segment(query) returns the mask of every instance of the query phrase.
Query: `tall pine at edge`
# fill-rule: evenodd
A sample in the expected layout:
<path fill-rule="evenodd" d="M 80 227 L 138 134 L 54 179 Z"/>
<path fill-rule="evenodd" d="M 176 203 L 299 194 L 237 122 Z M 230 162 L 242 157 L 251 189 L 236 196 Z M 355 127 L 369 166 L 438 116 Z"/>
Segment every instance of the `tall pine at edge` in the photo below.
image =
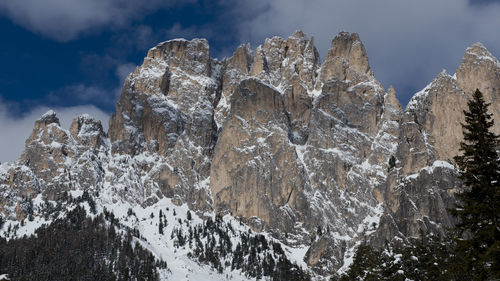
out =
<path fill-rule="evenodd" d="M 463 261 L 464 270 L 469 273 L 474 280 L 483 280 L 500 278 L 500 165 L 496 149 L 499 143 L 499 137 L 489 130 L 493 125 L 492 114 L 488 113 L 489 104 L 485 102 L 481 92 L 477 89 L 468 103 L 468 111 L 464 111 L 466 124 L 462 124 L 464 137 L 464 141 L 460 143 L 461 155 L 455 157 L 455 161 L 460 169 L 460 177 L 465 186 L 465 190 L 455 195 L 460 202 L 450 212 L 459 219 L 459 223 L 454 227 L 454 239 L 456 243 L 455 251 L 457 258 Z"/>

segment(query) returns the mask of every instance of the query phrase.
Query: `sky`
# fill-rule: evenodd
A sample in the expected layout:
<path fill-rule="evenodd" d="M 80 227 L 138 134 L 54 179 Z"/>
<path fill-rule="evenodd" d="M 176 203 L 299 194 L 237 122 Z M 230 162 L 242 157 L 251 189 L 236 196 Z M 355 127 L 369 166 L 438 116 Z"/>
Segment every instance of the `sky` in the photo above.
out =
<path fill-rule="evenodd" d="M 372 69 L 376 77 L 386 88 L 393 84 L 401 104 L 405 106 L 413 94 L 423 88 L 444 68 L 452 74 L 460 63 L 466 48 L 477 42 L 482 42 L 494 56 L 500 57 L 500 0 L 422 0 L 418 1 L 396 0 L 221 0 L 217 1 L 201 0 L 43 0 L 27 0 L 5 1 L 0 2 L 0 62 L 3 67 L 0 71 L 0 162 L 12 161 L 18 158 L 24 147 L 24 142 L 31 132 L 35 120 L 50 108 L 58 112 L 63 128 L 68 128 L 73 116 L 82 113 L 88 113 L 101 120 L 105 128 L 117 102 L 125 77 L 141 63 L 148 49 L 163 41 L 175 38 L 208 38 L 212 57 L 221 59 L 232 55 L 238 45 L 249 42 L 254 49 L 268 37 L 276 36 L 287 37 L 298 29 L 313 37 L 322 59 L 326 54 L 334 36 L 341 31 L 357 32 L 366 47 Z"/>

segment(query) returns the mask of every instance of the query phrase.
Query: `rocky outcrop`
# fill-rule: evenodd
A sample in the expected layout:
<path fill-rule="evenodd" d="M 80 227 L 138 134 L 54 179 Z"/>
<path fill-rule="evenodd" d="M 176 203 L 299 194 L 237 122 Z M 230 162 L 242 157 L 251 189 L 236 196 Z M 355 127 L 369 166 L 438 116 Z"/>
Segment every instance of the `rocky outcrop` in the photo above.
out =
<path fill-rule="evenodd" d="M 303 171 L 297 164 L 295 150 L 289 142 L 289 123 L 281 93 L 255 79 L 249 79 L 241 82 L 232 98 L 230 114 L 220 135 L 215 150 L 211 168 L 210 183 L 216 209 L 222 211 L 229 211 L 235 216 L 240 216 L 244 218 L 258 218 L 257 222 L 252 222 L 256 228 L 261 230 L 270 224 L 286 231 L 291 231 L 297 219 L 295 215 L 291 210 L 303 209 L 305 203 L 302 197 L 302 190 L 305 185 Z"/>
<path fill-rule="evenodd" d="M 463 111 L 467 106 L 467 95 L 457 86 L 456 79 L 443 71 L 426 87 L 421 91 L 414 95 L 407 107 L 401 121 L 400 139 L 398 149 L 398 159 L 401 159 L 402 173 L 408 175 L 417 172 L 424 167 L 431 165 L 436 160 L 452 161 L 459 148 L 459 142 L 463 139 L 461 123 L 465 119 Z M 447 109 L 443 111 L 443 105 L 447 105 Z"/>
<path fill-rule="evenodd" d="M 340 32 L 332 41 L 330 49 L 321 68 L 318 80 L 321 83 L 316 84 L 317 90 L 324 83 L 333 77 L 344 82 L 346 80 L 351 81 L 355 84 L 370 77 L 373 78 L 373 73 L 371 72 L 366 51 L 364 46 L 360 40 L 359 35 L 355 33 Z"/>
<path fill-rule="evenodd" d="M 342 255 L 348 246 L 347 242 L 358 235 L 358 231 L 377 219 L 382 210 L 373 193 L 374 187 L 384 183 L 390 155 L 395 153 L 401 108 L 393 90 L 387 93 L 372 75 L 367 61 L 362 60 L 366 55 L 362 46 L 356 34 L 340 34 L 332 43 L 331 60 L 342 61 L 342 73 L 333 72 L 321 82 L 317 82 L 315 75 L 305 75 L 299 67 L 290 75 L 286 66 L 290 59 L 303 62 L 295 56 L 314 58 L 314 52 L 305 52 L 313 42 L 303 40 L 303 33 L 297 32 L 286 40 L 274 37 L 257 49 L 250 73 L 256 75 L 262 82 L 254 79 L 244 80 L 231 96 L 230 111 L 219 136 L 212 161 L 210 182 L 216 210 L 225 211 L 244 218 L 257 229 L 280 233 L 286 232 L 301 244 L 312 238 L 310 265 L 318 269 L 336 267 L 342 263 Z M 309 64 L 317 71 L 328 73 L 327 65 Z M 332 251 L 323 249 L 325 241 L 343 250 Z M 345 73 L 357 77 L 356 81 L 345 80 Z M 325 230 L 319 241 L 316 232 L 318 228 Z M 322 86 L 320 92 L 313 87 L 318 84 Z M 346 40 L 351 46 L 346 50 Z M 336 253 L 332 261 L 331 252 Z M 354 67 L 349 66 L 352 59 Z"/>
<path fill-rule="evenodd" d="M 69 131 L 74 140 L 80 145 L 92 150 L 97 150 L 101 147 L 105 145 L 106 140 L 107 136 L 103 129 L 102 125 L 100 121 L 93 118 L 87 114 L 82 114 L 84 115 L 77 116 L 73 121 L 70 127 Z"/>
<path fill-rule="evenodd" d="M 487 100 L 491 102 L 490 111 L 495 116 L 499 114 L 500 109 L 495 101 L 498 95 L 500 64 L 486 49 L 482 44 L 476 43 L 465 51 L 464 57 L 454 76 L 448 75 L 444 70 L 424 89 L 414 95 L 401 118 L 397 153 L 395 160 L 395 167 L 389 174 L 386 190 L 381 192 L 385 195 L 384 200 L 387 207 L 383 222 L 377 233 L 376 243 L 380 244 L 391 237 L 397 236 L 401 237 L 418 236 L 423 232 L 443 233 L 444 229 L 453 225 L 456 220 L 447 211 L 455 202 L 454 194 L 462 187 L 452 158 L 459 154 L 459 144 L 463 139 L 461 124 L 465 118 L 463 112 L 467 107 L 467 100 L 477 88 L 484 93 Z M 496 124 L 494 131 L 499 132 L 500 125 Z"/>
<path fill-rule="evenodd" d="M 486 102 L 491 103 L 490 110 L 493 114 L 493 120 L 500 120 L 500 91 L 500 63 L 481 43 L 477 43 L 466 50 L 461 64 L 457 69 L 456 74 L 457 84 L 467 95 L 471 96 L 476 89 L 479 89 L 484 95 Z M 496 121 L 493 131 L 498 134 L 500 134 L 500 123 Z"/>
<path fill-rule="evenodd" d="M 97 189 L 102 186 L 104 175 L 100 155 L 105 154 L 109 144 L 100 122 L 87 115 L 78 116 L 73 120 L 70 131 L 61 128 L 58 117 L 54 111 L 49 111 L 35 122 L 33 132 L 26 141 L 26 148 L 16 164 L 4 170 L 0 168 L 0 192 L 3 196 L 3 203 L 0 202 L 0 212 L 7 213 L 11 210 L 10 215 L 14 215 L 19 220 L 24 219 L 32 210 L 31 201 L 41 193 L 43 197 L 49 200 L 59 200 L 65 197 L 67 192 L 76 189 Z"/>
<path fill-rule="evenodd" d="M 221 75 L 221 64 L 210 58 L 208 42 L 202 38 L 189 41 L 179 39 L 162 43 L 149 51 L 142 66 L 127 78 L 116 111 L 111 118 L 109 134 L 114 154 L 145 155 L 158 154 L 163 158 L 162 164 L 144 165 L 144 173 L 155 179 L 151 184 L 158 186 L 163 195 L 176 198 L 179 203 L 186 202 L 197 204 L 195 209 L 206 210 L 211 209 L 211 201 L 207 188 L 199 190 L 201 182 L 209 177 L 211 151 L 215 144 L 217 129 L 214 117 L 214 109 L 220 97 Z"/>
<path fill-rule="evenodd" d="M 28 168 L 33 173 L 37 176 L 36 183 L 51 200 L 58 198 L 62 191 L 70 189 L 71 184 L 68 177 L 68 172 L 70 165 L 67 160 L 73 157 L 77 154 L 74 141 L 67 132 L 60 127 L 59 120 L 54 111 L 49 111 L 36 121 L 31 135 L 26 141 L 26 148 L 18 161 Z M 14 175 L 15 178 L 20 175 Z"/>

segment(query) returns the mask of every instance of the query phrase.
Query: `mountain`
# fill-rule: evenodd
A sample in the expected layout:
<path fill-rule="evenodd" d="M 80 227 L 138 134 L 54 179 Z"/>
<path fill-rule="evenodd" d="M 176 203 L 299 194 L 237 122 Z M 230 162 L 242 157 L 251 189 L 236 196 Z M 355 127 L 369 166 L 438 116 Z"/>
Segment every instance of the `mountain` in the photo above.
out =
<path fill-rule="evenodd" d="M 496 119 L 500 121 L 500 64 L 480 42 L 467 49 L 461 64 L 453 77 L 443 71 L 427 86 L 415 95 L 403 111 L 392 87 L 387 90 L 377 81 L 370 67 L 365 47 L 356 33 L 341 32 L 335 37 L 325 58 L 321 61 L 313 39 L 297 31 L 288 38 L 273 37 L 253 51 L 248 44 L 238 47 L 233 56 L 221 61 L 211 58 L 209 44 L 205 39 L 177 39 L 161 43 L 149 50 L 141 66 L 128 76 L 106 133 L 100 122 L 88 115 L 76 116 L 69 130 L 61 128 L 56 113 L 51 110 L 36 121 L 32 134 L 26 141 L 26 149 L 17 161 L 0 165 L 0 214 L 4 217 L 0 236 L 10 239 L 32 234 L 43 225 L 62 219 L 76 206 L 83 206 L 91 217 L 110 212 L 120 223 L 107 223 L 120 231 L 133 233 L 136 240 L 159 260 L 167 261 L 168 270 L 159 270 L 160 279 L 195 280 L 246 279 L 261 276 L 287 279 L 290 272 L 319 279 L 350 266 L 356 246 L 367 236 L 372 245 L 382 247 L 387 241 L 404 240 L 426 233 L 442 233 L 456 221 L 446 210 L 455 202 L 453 194 L 461 188 L 453 158 L 457 154 L 462 135 L 463 110 L 476 87 L 483 92 Z M 216 253 L 200 252 L 191 244 L 194 229 L 199 229 L 201 249 L 221 243 Z M 284 268 L 280 277 L 264 274 L 272 259 L 272 268 Z M 500 134 L 500 124 L 496 123 L 494 130 Z M 255 255 L 254 247 L 263 251 Z M 267 250 L 268 243 L 277 245 Z"/>

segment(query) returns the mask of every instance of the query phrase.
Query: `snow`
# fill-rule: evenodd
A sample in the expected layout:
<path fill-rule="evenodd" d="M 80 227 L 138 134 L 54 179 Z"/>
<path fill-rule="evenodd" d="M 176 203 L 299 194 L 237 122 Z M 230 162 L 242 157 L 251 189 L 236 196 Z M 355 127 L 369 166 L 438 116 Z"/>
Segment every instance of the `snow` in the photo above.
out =
<path fill-rule="evenodd" d="M 9 163 L 1 163 L 0 166 L 0 178 L 2 178 L 2 175 L 7 175 L 10 168 L 10 167 Z"/>
<path fill-rule="evenodd" d="M 355 252 L 357 248 L 360 244 L 362 242 L 358 241 L 352 247 L 348 248 L 344 255 L 343 264 L 337 271 L 338 274 L 341 275 L 347 272 L 352 264 L 353 264 Z"/>
<path fill-rule="evenodd" d="M 51 220 L 46 221 L 44 218 L 38 217 L 32 221 L 30 221 L 27 219 L 24 220 L 24 226 L 20 226 L 17 232 L 18 237 L 21 237 L 25 235 L 28 236 L 35 234 L 35 230 L 44 225 L 52 223 L 51 222 Z"/>
<path fill-rule="evenodd" d="M 424 170 L 427 174 L 431 174 L 433 173 L 435 169 L 440 168 L 455 170 L 455 167 L 450 163 L 445 161 L 437 160 L 430 166 L 427 166 L 422 168 L 419 172 L 409 175 L 405 177 L 405 180 L 413 180 L 417 179 Z"/>
<path fill-rule="evenodd" d="M 52 109 L 48 110 L 45 114 L 42 115 L 40 119 L 42 120 L 48 118 L 52 117 L 56 115 L 56 112 L 53 110 Z"/>
<path fill-rule="evenodd" d="M 358 233 L 365 233 L 365 235 L 369 235 L 375 232 L 380 222 L 380 219 L 384 212 L 384 208 L 382 204 L 379 204 L 373 209 L 374 213 L 365 217 L 362 224 L 358 228 Z"/>
<path fill-rule="evenodd" d="M 500 63 L 486 48 L 482 43 L 478 42 L 466 49 L 466 54 L 474 56 L 477 60 L 484 61 L 488 61 L 493 63 L 496 67 L 500 67 Z M 479 49 L 479 53 L 477 50 L 475 49 Z"/>
<path fill-rule="evenodd" d="M 433 85 L 434 81 L 430 83 L 420 91 L 414 94 L 413 96 L 407 105 L 405 111 L 412 110 L 416 110 L 421 102 L 426 99 L 429 92 Z"/>
<path fill-rule="evenodd" d="M 170 234 L 177 228 L 181 228 L 184 233 L 187 233 L 188 226 L 187 213 L 190 210 L 186 204 L 178 206 L 172 203 L 171 199 L 163 198 L 151 206 L 144 208 L 140 206 L 130 204 L 125 202 L 104 204 L 105 207 L 113 212 L 120 222 L 128 226 L 139 230 L 144 239 L 141 244 L 148 249 L 156 256 L 166 261 L 167 265 L 171 272 L 168 275 L 168 279 L 173 280 L 249 280 L 244 275 L 237 271 L 226 271 L 220 274 L 213 270 L 207 265 L 200 264 L 187 256 L 190 250 L 187 245 L 180 248 L 175 246 L 175 240 L 170 238 Z M 285 251 L 290 259 L 297 262 L 300 266 L 305 267 L 303 258 L 308 248 L 295 248 L 284 246 Z M 232 225 L 234 229 L 246 232 L 249 230 L 248 226 L 241 225 L 239 221 L 229 215 L 225 215 L 222 220 Z M 163 231 L 163 234 L 159 234 L 158 227 L 158 217 L 160 209 L 165 216 L 167 223 Z M 204 221 L 191 210 L 192 219 L 188 224 L 192 226 L 202 223 Z M 231 239 L 234 248 L 238 242 L 238 237 L 232 235 Z M 129 217 L 127 213 L 130 208 L 135 215 Z M 268 235 L 264 233 L 267 239 L 274 240 Z M 179 225 L 179 218 L 183 222 Z M 213 214 L 209 215 L 214 218 Z"/>

